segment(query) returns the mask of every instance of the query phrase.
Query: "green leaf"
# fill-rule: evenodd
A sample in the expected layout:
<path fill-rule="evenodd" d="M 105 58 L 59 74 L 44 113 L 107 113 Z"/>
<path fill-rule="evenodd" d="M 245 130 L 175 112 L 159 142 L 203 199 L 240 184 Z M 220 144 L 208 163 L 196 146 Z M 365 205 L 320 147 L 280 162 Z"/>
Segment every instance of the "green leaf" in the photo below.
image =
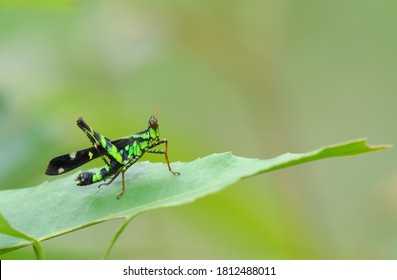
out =
<path fill-rule="evenodd" d="M 31 241 L 29 243 L 33 244 L 34 249 L 36 254 L 37 259 L 43 259 L 43 252 L 40 243 L 35 239 L 13 228 L 3 216 L 0 212 L 0 232 L 7 235 L 25 240 Z"/>
<path fill-rule="evenodd" d="M 41 241 L 106 221 L 121 218 L 125 219 L 111 241 L 105 256 L 109 253 L 116 240 L 130 220 L 139 213 L 153 209 L 187 203 L 220 190 L 243 178 L 270 171 L 324 158 L 355 155 L 384 149 L 390 147 L 385 145 L 369 146 L 364 139 L 324 147 L 311 152 L 300 154 L 294 154 L 288 153 L 268 160 L 237 157 L 230 153 L 215 154 L 189 162 L 176 162 L 171 164 L 174 170 L 181 172 L 181 176 L 175 176 L 169 172 L 165 164 L 159 163 L 140 162 L 136 164 L 125 173 L 126 192 L 118 201 L 116 197 L 121 188 L 120 178 L 116 180 L 111 186 L 98 188 L 94 185 L 81 187 L 74 185 L 75 174 L 48 182 L 35 187 L 0 191 L 0 211 L 12 224 L 16 231 L 11 230 L 6 220 L 0 220 L 0 253 L 32 244 L 32 240 Z"/>

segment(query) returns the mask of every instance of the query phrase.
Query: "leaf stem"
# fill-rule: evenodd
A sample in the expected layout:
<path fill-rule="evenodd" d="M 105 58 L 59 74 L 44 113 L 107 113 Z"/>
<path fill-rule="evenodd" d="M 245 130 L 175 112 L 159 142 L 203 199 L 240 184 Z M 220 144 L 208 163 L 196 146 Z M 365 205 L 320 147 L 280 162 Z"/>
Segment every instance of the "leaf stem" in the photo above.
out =
<path fill-rule="evenodd" d="M 117 230 L 114 235 L 110 242 L 108 247 L 103 257 L 102 258 L 103 260 L 108 259 L 108 257 L 115 243 L 130 221 L 135 217 L 135 215 L 133 216 L 128 218 L 124 220 L 124 221 Z"/>

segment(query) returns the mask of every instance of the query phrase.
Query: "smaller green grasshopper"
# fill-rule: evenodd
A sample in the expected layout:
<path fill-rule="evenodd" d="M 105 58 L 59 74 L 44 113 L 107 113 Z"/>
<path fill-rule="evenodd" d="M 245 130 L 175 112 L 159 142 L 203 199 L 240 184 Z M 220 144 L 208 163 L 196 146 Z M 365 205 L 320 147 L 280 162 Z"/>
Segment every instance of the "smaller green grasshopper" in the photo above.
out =
<path fill-rule="evenodd" d="M 117 178 L 120 173 L 122 174 L 122 189 L 117 198 L 118 200 L 125 191 L 124 174 L 129 167 L 130 167 L 146 153 L 164 154 L 169 171 L 175 175 L 181 174 L 172 170 L 170 164 L 168 157 L 168 140 L 159 138 L 159 127 L 157 117 L 150 116 L 148 128 L 142 131 L 123 138 L 117 139 L 112 141 L 93 130 L 88 125 L 81 117 L 77 119 L 77 124 L 85 133 L 93 145 L 93 147 L 66 154 L 53 158 L 50 162 L 45 173 L 48 175 L 59 175 L 68 172 L 100 156 L 105 163 L 105 166 L 96 172 L 86 171 L 79 174 L 75 180 L 78 186 L 83 186 L 102 181 L 106 181 L 97 187 L 104 185 L 109 185 Z M 165 144 L 165 150 L 152 149 L 161 144 Z M 156 113 L 159 111 L 156 106 Z M 107 178 L 111 179 L 106 183 Z"/>

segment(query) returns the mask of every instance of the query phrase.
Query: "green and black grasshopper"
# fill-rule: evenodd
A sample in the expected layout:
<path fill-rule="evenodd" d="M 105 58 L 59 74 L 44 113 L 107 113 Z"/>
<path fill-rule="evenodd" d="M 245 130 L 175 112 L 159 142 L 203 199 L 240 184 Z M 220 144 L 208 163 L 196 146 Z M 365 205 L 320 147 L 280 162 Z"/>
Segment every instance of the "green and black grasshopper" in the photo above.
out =
<path fill-rule="evenodd" d="M 151 116 L 149 120 L 148 128 L 138 133 L 133 134 L 127 137 L 118 139 L 112 141 L 93 130 L 87 124 L 81 117 L 77 119 L 77 124 L 85 133 L 93 145 L 93 147 L 66 154 L 53 158 L 50 162 L 45 173 L 48 175 L 59 175 L 72 170 L 100 156 L 105 163 L 105 166 L 96 172 L 86 171 L 79 174 L 75 180 L 78 186 L 82 186 L 91 184 L 102 181 L 110 180 L 99 185 L 98 187 L 111 184 L 121 172 L 122 178 L 122 189 L 117 198 L 118 200 L 125 190 L 124 173 L 130 167 L 146 153 L 164 154 L 167 165 L 170 172 L 176 175 L 181 174 L 172 170 L 170 164 L 168 157 L 168 143 L 166 139 L 160 139 L 159 134 L 159 127 L 158 120 L 155 116 Z M 161 144 L 165 144 L 165 150 L 152 149 Z"/>

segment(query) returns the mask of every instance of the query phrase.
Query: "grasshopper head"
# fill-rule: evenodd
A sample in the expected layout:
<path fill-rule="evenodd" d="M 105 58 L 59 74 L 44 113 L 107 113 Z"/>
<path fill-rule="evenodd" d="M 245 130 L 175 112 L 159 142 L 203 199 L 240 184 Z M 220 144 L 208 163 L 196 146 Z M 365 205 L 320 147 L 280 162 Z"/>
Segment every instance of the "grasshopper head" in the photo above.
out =
<path fill-rule="evenodd" d="M 150 138 L 155 141 L 159 139 L 159 127 L 157 118 L 153 116 L 151 116 L 149 120 L 149 127 L 148 127 Z"/>

